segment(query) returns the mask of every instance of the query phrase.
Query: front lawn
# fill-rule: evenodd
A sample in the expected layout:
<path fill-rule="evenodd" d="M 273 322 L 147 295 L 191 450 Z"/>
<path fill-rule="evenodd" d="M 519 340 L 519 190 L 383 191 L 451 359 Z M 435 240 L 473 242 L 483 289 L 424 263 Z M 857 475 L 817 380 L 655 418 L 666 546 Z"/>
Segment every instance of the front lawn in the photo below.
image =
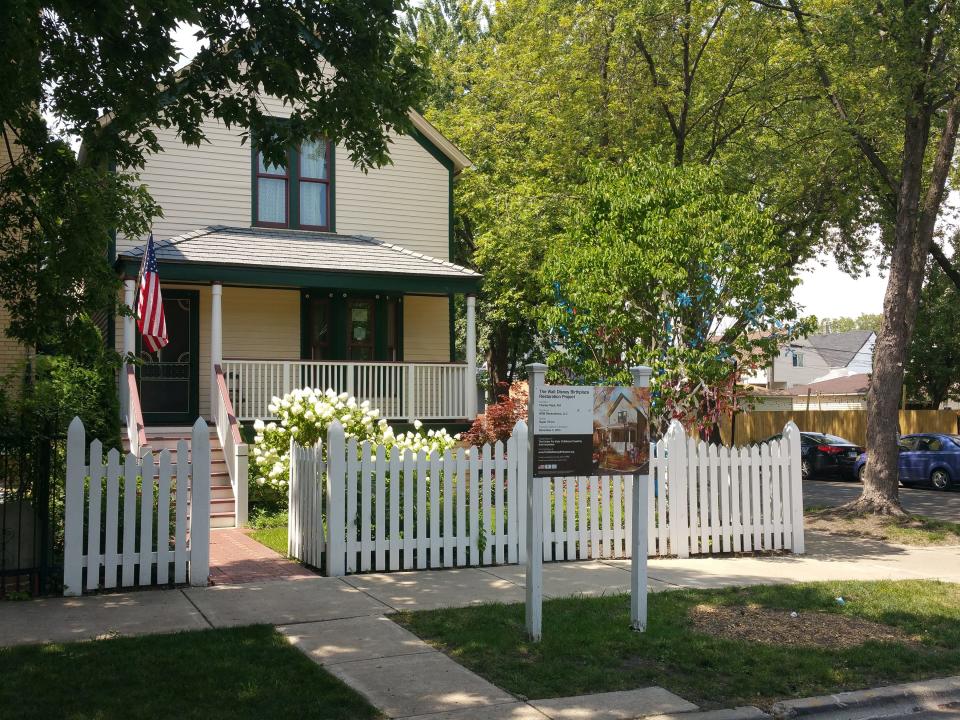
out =
<path fill-rule="evenodd" d="M 250 527 L 250 535 L 253 539 L 280 554 L 286 557 L 288 548 L 287 530 L 288 526 L 288 515 L 286 511 L 280 510 L 271 511 L 255 509 L 251 512 Z"/>
<path fill-rule="evenodd" d="M 837 512 L 835 508 L 813 508 L 805 510 L 805 529 L 851 536 L 866 537 L 904 545 L 927 546 L 960 544 L 960 523 L 941 520 L 914 514 L 903 517 L 894 517 L 870 515 L 852 515 Z"/>
<path fill-rule="evenodd" d="M 239 628 L 0 649 L 0 716 L 7 718 L 98 718 L 261 718 L 276 717 L 345 720 L 383 717 L 365 700 L 287 643 L 284 637 L 266 625 Z"/>
<path fill-rule="evenodd" d="M 650 594 L 650 626 L 644 634 L 629 631 L 629 595 L 548 600 L 543 607 L 543 641 L 538 645 L 526 641 L 523 605 L 493 605 L 398 614 L 395 619 L 469 668 L 508 691 L 534 699 L 613 691 L 660 685 L 708 709 L 748 704 L 766 706 L 778 700 L 960 673 L 960 586 L 930 581 L 837 582 L 711 590 L 677 590 Z"/>
<path fill-rule="evenodd" d="M 265 546 L 286 557 L 288 549 L 288 536 L 287 525 L 279 527 L 270 527 L 253 529 L 248 533 L 253 539 Z"/>

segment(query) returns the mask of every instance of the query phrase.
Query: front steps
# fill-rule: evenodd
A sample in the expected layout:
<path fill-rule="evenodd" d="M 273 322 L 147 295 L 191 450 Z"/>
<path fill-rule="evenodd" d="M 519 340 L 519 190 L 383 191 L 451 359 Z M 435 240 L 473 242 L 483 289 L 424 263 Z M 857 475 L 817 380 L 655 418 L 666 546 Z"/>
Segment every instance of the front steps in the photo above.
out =
<path fill-rule="evenodd" d="M 211 427 L 210 434 L 211 484 L 211 506 L 210 510 L 211 528 L 236 527 L 235 506 L 235 497 L 230 481 L 224 454 L 215 429 Z M 189 451 L 192 432 L 192 427 L 166 427 L 146 429 L 147 446 L 156 454 L 165 449 L 170 450 L 171 462 L 175 465 L 177 461 L 177 445 L 180 440 L 185 440 Z M 124 433 L 123 439 L 124 451 L 129 452 L 129 443 Z"/>

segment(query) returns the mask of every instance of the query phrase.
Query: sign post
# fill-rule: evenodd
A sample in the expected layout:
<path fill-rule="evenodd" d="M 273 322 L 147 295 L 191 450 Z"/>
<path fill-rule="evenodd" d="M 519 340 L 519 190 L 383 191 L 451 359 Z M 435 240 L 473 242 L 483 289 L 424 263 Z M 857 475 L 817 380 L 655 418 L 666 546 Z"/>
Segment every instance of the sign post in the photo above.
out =
<path fill-rule="evenodd" d="M 545 375 L 547 368 L 546 364 L 535 363 L 527 365 L 529 394 L 528 399 L 528 422 L 530 429 L 528 436 L 528 458 L 527 477 L 528 483 L 526 515 L 526 608 L 525 612 L 526 626 L 529 638 L 537 643 L 542 637 L 542 583 L 543 523 L 543 480 L 535 471 L 535 455 L 534 451 L 536 439 L 535 416 L 535 405 L 538 388 L 545 383 Z"/>
<path fill-rule="evenodd" d="M 649 454 L 647 465 L 633 475 L 632 511 L 633 515 L 631 546 L 631 626 L 635 631 L 644 632 L 647 624 L 647 600 L 648 584 L 647 575 L 648 553 L 648 515 L 650 483 L 649 478 Z M 630 369 L 635 387 L 648 388 L 652 369 L 646 366 L 635 366 Z M 645 441 L 649 444 L 649 424 L 646 438 L 637 438 L 637 443 Z"/>
<path fill-rule="evenodd" d="M 546 364 L 528 364 L 527 368 L 529 387 L 528 414 L 528 449 L 526 527 L 526 629 L 531 640 L 539 641 L 542 634 L 542 574 L 544 518 L 544 479 L 551 477 L 618 475 L 633 475 L 633 536 L 630 540 L 632 555 L 632 627 L 642 630 L 646 624 L 646 574 L 649 443 L 649 367 L 632 368 L 633 387 L 555 386 L 545 384 Z"/>

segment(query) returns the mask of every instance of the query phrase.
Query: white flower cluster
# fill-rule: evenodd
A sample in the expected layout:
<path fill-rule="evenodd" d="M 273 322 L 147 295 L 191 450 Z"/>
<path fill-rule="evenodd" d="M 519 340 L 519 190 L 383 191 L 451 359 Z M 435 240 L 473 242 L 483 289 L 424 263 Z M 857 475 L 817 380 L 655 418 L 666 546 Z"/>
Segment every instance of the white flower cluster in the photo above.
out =
<path fill-rule="evenodd" d="M 336 419 L 344 429 L 346 438 L 356 438 L 358 442 L 369 441 L 372 446 L 382 445 L 389 449 L 395 447 L 416 452 L 425 451 L 428 456 L 434 452 L 442 452 L 453 447 L 460 436 L 450 436 L 445 429 L 431 430 L 421 435 L 422 422 L 414 420 L 414 431 L 395 433 L 377 408 L 371 408 L 368 400 L 358 403 L 354 397 L 331 390 L 306 388 L 295 390 L 281 398 L 274 397 L 268 407 L 269 412 L 277 418 L 276 422 L 265 423 L 259 419 L 254 424 L 256 435 L 252 450 L 254 467 L 252 474 L 258 484 L 280 493 L 286 493 L 289 474 L 289 450 L 291 437 L 303 447 L 313 446 L 322 438 L 325 442 L 328 427 Z"/>

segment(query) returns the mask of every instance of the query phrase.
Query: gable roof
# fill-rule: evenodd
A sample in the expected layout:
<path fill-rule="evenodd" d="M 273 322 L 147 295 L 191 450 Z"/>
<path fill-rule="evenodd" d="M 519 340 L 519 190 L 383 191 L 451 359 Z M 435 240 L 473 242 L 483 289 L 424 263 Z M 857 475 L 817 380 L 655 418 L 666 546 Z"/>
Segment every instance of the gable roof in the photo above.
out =
<path fill-rule="evenodd" d="M 806 339 L 809 343 L 821 356 L 829 367 L 845 367 L 849 364 L 874 333 L 870 330 L 856 330 L 847 332 L 810 335 Z"/>
<path fill-rule="evenodd" d="M 253 227 L 211 226 L 155 243 L 155 250 L 162 274 L 171 279 L 185 279 L 176 267 L 202 266 L 226 281 L 237 275 L 236 271 L 248 271 L 246 275 L 254 278 L 253 271 L 273 272 L 270 276 L 261 272 L 262 278 L 284 275 L 295 284 L 304 282 L 293 278 L 321 274 L 327 280 L 345 275 L 387 278 L 401 276 L 414 282 L 441 281 L 471 289 L 480 283 L 481 275 L 470 269 L 366 236 Z M 143 261 L 144 245 L 121 251 L 118 261 L 129 272 Z"/>

